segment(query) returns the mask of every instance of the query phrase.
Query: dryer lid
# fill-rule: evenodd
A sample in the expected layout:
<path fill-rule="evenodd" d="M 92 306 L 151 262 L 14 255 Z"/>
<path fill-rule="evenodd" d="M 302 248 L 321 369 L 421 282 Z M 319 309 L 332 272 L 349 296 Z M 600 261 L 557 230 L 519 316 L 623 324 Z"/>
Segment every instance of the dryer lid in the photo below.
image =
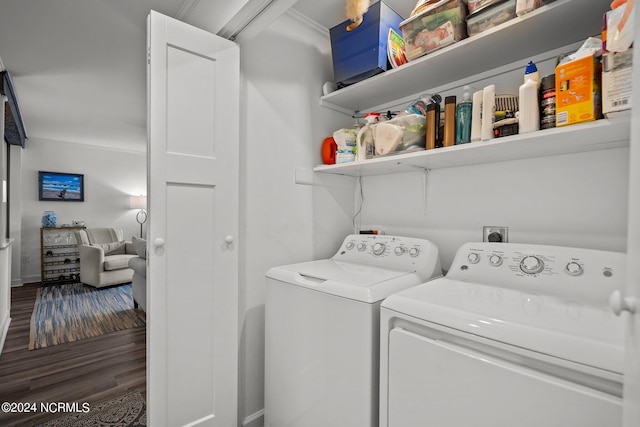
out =
<path fill-rule="evenodd" d="M 506 344 L 617 373 L 622 373 L 624 354 L 624 319 L 614 316 L 604 301 L 601 306 L 589 305 L 545 295 L 452 280 L 445 277 L 392 295 L 383 302 L 382 309 L 395 311 L 401 318 L 408 316 Z"/>
<path fill-rule="evenodd" d="M 291 284 L 312 289 L 316 291 L 369 303 L 374 303 L 380 301 L 394 293 L 419 284 L 423 282 L 414 271 L 410 271 L 359 263 L 328 259 L 276 267 L 271 269 L 266 273 L 267 277 Z"/>

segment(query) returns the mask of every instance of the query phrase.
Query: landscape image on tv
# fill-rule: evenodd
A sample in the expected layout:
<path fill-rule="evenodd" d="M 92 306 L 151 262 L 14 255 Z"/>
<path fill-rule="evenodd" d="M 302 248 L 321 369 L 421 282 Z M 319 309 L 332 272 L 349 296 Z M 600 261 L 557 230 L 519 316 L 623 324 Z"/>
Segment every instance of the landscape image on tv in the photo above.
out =
<path fill-rule="evenodd" d="M 39 200 L 58 201 L 84 201 L 84 186 L 83 180 L 84 176 L 80 174 L 49 172 L 39 171 Z"/>

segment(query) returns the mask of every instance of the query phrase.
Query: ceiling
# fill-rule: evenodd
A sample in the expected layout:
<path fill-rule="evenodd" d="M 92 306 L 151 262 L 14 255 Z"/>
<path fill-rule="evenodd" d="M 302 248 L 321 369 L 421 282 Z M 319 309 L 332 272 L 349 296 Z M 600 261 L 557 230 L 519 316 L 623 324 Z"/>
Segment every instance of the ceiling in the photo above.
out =
<path fill-rule="evenodd" d="M 216 33 L 225 22 L 203 22 L 203 16 L 228 22 L 249 0 L 107 0 L 0 0 L 0 65 L 9 71 L 13 79 L 28 138 L 55 140 L 112 147 L 143 152 L 146 146 L 146 18 L 151 9 Z M 326 28 L 330 28 L 344 21 L 344 0 L 298 0 L 294 8 Z M 417 0 L 384 0 L 403 17 L 408 17 Z"/>

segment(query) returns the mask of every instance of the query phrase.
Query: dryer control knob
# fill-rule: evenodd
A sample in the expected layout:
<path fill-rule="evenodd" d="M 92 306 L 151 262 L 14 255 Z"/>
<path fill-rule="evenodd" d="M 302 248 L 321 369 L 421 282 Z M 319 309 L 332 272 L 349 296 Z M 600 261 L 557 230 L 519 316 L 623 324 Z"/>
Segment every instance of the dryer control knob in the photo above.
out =
<path fill-rule="evenodd" d="M 414 248 L 416 247 L 409 249 L 409 255 L 412 257 L 416 257 L 418 256 L 420 251 L 419 248 Z"/>
<path fill-rule="evenodd" d="M 544 268 L 544 264 L 542 260 L 535 256 L 527 256 L 522 259 L 520 263 L 520 267 L 522 271 L 528 274 L 535 274 L 541 272 Z"/>
<path fill-rule="evenodd" d="M 473 252 L 468 254 L 467 258 L 470 263 L 474 264 L 478 263 L 480 259 L 480 255 L 477 253 L 476 253 Z"/>
<path fill-rule="evenodd" d="M 357 245 L 357 249 L 360 251 L 364 251 L 366 249 L 366 245 L 365 243 L 361 243 Z"/>
<path fill-rule="evenodd" d="M 501 256 L 497 255 L 492 255 L 489 259 L 490 264 L 493 266 L 499 266 L 503 263 L 503 259 Z"/>
<path fill-rule="evenodd" d="M 385 244 L 381 243 L 375 243 L 373 246 L 373 251 L 374 255 L 380 255 L 384 253 L 386 247 Z"/>
<path fill-rule="evenodd" d="M 394 249 L 394 253 L 399 256 L 404 254 L 406 250 L 405 249 L 404 247 L 400 246 L 399 246 Z"/>
<path fill-rule="evenodd" d="M 355 246 L 353 242 L 348 242 L 345 247 L 346 247 L 347 250 L 352 250 L 354 247 Z"/>
<path fill-rule="evenodd" d="M 570 262 L 566 265 L 565 269 L 569 275 L 577 276 L 583 273 L 583 269 L 581 265 L 579 263 L 575 262 Z"/>

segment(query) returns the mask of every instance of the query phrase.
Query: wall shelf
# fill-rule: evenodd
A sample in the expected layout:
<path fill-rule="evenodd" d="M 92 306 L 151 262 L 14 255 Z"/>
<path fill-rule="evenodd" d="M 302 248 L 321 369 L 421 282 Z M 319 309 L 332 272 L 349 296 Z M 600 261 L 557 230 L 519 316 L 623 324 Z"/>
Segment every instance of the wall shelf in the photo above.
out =
<path fill-rule="evenodd" d="M 555 0 L 555 1 L 521 17 L 517 17 L 491 29 L 422 57 L 402 66 L 341 89 L 320 98 L 320 102 L 323 106 L 347 113 L 370 110 L 396 100 L 417 95 L 434 88 L 494 69 L 500 66 L 522 60 L 526 62 L 530 57 L 584 40 L 601 32 L 603 13 L 609 9 L 610 0 Z"/>
<path fill-rule="evenodd" d="M 416 168 L 433 169 L 525 159 L 624 147 L 629 146 L 630 130 L 630 114 L 621 114 L 614 117 L 597 121 L 538 131 L 530 134 L 516 135 L 486 141 L 391 156 L 335 165 L 321 165 L 314 168 L 314 172 L 328 173 L 358 177 L 415 171 Z"/>

